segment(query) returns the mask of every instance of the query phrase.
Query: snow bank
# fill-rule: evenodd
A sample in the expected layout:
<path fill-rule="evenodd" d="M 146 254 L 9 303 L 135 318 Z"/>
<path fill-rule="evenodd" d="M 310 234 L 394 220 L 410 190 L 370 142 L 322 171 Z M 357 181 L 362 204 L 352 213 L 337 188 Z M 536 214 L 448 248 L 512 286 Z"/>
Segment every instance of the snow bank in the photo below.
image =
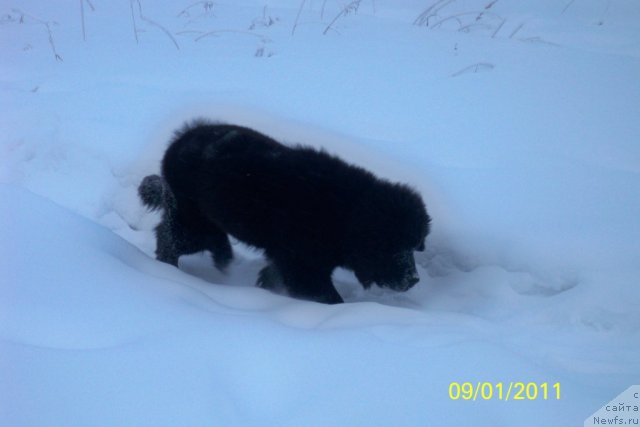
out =
<path fill-rule="evenodd" d="M 557 376 L 505 348 L 506 338 L 491 325 L 464 314 L 425 313 L 368 303 L 334 306 L 296 301 L 251 287 L 239 291 L 207 283 L 152 260 L 113 233 L 24 190 L 2 186 L 1 198 L 12 202 L 2 207 L 2 240 L 14 242 L 2 259 L 3 282 L 0 290 L 3 318 L 0 324 L 3 396 L 0 418 L 3 425 L 65 425 L 299 425 L 356 424 L 387 425 L 460 424 L 472 418 L 482 424 L 527 425 L 527 419 L 550 424 L 575 419 L 595 401 L 571 396 L 587 385 L 574 383 L 567 374 Z M 562 381 L 567 399 L 561 403 L 533 402 L 517 411 L 506 411 L 506 402 L 469 403 L 451 401 L 447 397 L 448 382 L 527 377 L 528 381 Z"/>

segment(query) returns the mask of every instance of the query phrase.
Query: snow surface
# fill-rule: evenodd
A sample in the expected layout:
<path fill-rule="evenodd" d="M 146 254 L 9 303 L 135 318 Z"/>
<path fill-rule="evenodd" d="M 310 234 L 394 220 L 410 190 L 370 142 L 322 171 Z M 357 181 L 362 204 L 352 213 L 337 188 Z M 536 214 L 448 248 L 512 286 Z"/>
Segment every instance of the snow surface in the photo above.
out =
<path fill-rule="evenodd" d="M 226 425 L 575 426 L 630 385 L 640 383 L 640 56 L 640 3 L 634 0 L 529 1 L 515 0 L 483 1 L 361 1 L 358 11 L 339 18 L 323 33 L 345 4 L 331 1 L 215 1 L 210 11 L 205 3 L 132 1 L 138 41 L 134 37 L 131 6 L 125 2 L 6 1 L 0 8 L 0 201 L 0 426 Z M 206 254 L 182 258 L 179 270 L 153 260 L 156 214 L 147 212 L 137 199 L 136 188 L 143 176 L 155 172 L 171 132 L 187 119 L 200 116 L 251 126 L 286 142 L 300 142 L 324 148 L 385 177 L 409 183 L 422 192 L 434 221 L 427 252 L 416 256 L 422 281 L 409 292 L 363 291 L 351 273 L 337 270 L 333 279 L 347 303 L 332 307 L 293 299 L 253 287 L 257 271 L 264 265 L 260 254 L 235 242 L 236 258 L 226 276 L 214 270 Z M 453 401 L 448 396 L 450 382 L 561 382 L 561 400 L 509 401 Z M 441 5 L 424 26 L 412 24 L 432 4 Z M 84 41 L 80 3 L 84 10 Z"/>

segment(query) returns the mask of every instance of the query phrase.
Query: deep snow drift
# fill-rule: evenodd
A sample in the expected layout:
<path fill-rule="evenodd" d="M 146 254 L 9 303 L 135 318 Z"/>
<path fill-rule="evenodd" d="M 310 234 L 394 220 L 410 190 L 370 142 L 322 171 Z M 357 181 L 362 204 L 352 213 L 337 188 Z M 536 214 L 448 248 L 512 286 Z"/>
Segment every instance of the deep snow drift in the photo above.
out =
<path fill-rule="evenodd" d="M 360 1 L 358 10 L 342 15 L 339 2 L 138 2 L 115 4 L 86 1 L 78 5 L 28 0 L 3 4 L 1 14 L 0 119 L 0 242 L 0 425 L 581 425 L 583 420 L 630 385 L 640 383 L 640 223 L 640 27 L 640 4 L 631 0 L 565 2 L 543 1 Z M 182 258 L 180 270 L 154 261 L 152 229 L 159 217 L 143 209 L 134 192 L 143 175 L 155 172 L 172 130 L 196 115 L 254 127 L 285 142 L 302 142 L 327 149 L 386 178 L 408 182 L 422 192 L 434 221 L 426 253 L 417 255 L 422 282 L 405 294 L 361 289 L 351 273 L 338 270 L 333 277 L 347 304 L 330 306 L 300 301 L 254 288 L 256 273 L 264 265 L 259 253 L 235 243 L 236 259 L 226 276 L 214 270 L 206 254 Z M 455 402 L 449 398 L 449 383 L 456 381 L 561 383 L 561 400 Z"/>

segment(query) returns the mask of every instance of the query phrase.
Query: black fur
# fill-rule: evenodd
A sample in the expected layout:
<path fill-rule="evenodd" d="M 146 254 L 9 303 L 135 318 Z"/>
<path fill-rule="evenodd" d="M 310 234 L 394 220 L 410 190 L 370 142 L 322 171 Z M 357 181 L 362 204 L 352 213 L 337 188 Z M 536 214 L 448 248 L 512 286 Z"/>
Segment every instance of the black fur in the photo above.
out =
<path fill-rule="evenodd" d="M 138 189 L 138 193 L 144 205 L 153 210 L 156 210 L 171 202 L 165 199 L 172 197 L 162 178 L 157 175 L 149 175 L 143 179 Z M 165 196 L 166 191 L 168 194 Z"/>
<path fill-rule="evenodd" d="M 195 217 L 188 217 L 177 210 L 175 197 L 163 178 L 157 175 L 149 175 L 143 179 L 138 189 L 138 193 L 143 203 L 152 210 L 163 209 L 162 220 L 155 230 L 157 243 L 156 254 L 158 260 L 178 266 L 178 256 L 209 250 L 212 254 L 215 266 L 220 270 L 224 270 L 233 258 L 232 249 L 226 234 L 204 222 L 198 222 Z"/>
<path fill-rule="evenodd" d="M 176 265 L 180 255 L 210 250 L 217 268 L 223 269 L 233 257 L 227 234 L 263 250 L 270 263 L 259 273 L 258 286 L 272 289 L 281 281 L 292 296 L 328 303 L 343 302 L 330 280 L 332 272 L 337 266 L 352 269 L 363 286 L 368 287 L 373 283 L 401 291 L 407 290 L 418 281 L 413 254 L 413 250 L 423 250 L 430 220 L 420 195 L 407 186 L 379 179 L 364 169 L 351 165 L 323 151 L 301 146 L 289 147 L 248 128 L 200 121 L 187 125 L 176 134 L 165 154 L 162 164 L 162 177 L 152 175 L 144 178 L 139 188 L 140 197 L 149 208 L 163 207 L 163 219 L 156 229 L 158 259 Z"/>

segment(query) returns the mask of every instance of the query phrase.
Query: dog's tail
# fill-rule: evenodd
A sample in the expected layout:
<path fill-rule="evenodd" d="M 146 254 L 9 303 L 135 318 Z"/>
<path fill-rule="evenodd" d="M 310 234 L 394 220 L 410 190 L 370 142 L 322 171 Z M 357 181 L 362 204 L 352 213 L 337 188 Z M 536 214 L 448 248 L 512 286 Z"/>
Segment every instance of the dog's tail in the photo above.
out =
<path fill-rule="evenodd" d="M 152 210 L 156 210 L 166 206 L 165 194 L 168 189 L 164 180 L 160 175 L 149 175 L 144 178 L 138 188 L 138 194 L 144 205 Z"/>

